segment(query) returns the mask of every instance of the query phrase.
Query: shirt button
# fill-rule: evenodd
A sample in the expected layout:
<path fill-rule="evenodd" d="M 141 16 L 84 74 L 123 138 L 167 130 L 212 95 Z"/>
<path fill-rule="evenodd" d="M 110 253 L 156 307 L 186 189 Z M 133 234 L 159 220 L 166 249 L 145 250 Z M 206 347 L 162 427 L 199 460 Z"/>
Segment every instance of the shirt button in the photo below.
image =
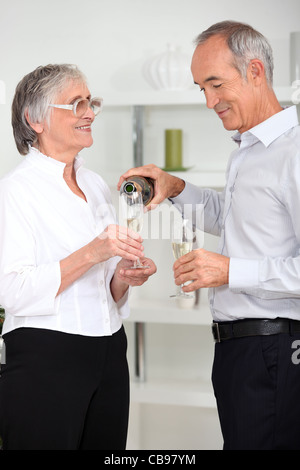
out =
<path fill-rule="evenodd" d="M 102 279 L 99 283 L 100 286 L 102 287 L 104 283 L 104 281 Z"/>
<path fill-rule="evenodd" d="M 105 298 L 102 302 L 104 303 L 102 304 L 107 304 L 105 303 L 107 302 Z"/>

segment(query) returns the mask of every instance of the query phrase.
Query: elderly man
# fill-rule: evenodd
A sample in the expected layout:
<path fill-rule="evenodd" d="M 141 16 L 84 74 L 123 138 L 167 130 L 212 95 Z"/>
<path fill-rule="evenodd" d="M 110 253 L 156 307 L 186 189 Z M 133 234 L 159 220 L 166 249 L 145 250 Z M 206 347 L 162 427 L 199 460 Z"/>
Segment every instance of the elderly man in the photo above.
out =
<path fill-rule="evenodd" d="M 300 366 L 296 359 L 300 336 L 300 133 L 296 107 L 282 109 L 272 88 L 273 65 L 272 50 L 267 40 L 250 26 L 229 20 L 212 26 L 197 37 L 192 63 L 192 72 L 195 82 L 205 94 L 207 106 L 218 114 L 226 130 L 237 130 L 233 138 L 238 146 L 229 159 L 226 187 L 222 193 L 207 189 L 201 189 L 165 173 L 152 165 L 131 170 L 121 177 L 120 181 L 134 173 L 154 178 L 156 192 L 153 205 L 169 197 L 182 211 L 184 204 L 205 204 L 205 231 L 221 236 L 218 253 L 209 252 L 203 249 L 193 251 L 174 262 L 174 272 L 176 284 L 194 281 L 183 289 L 187 292 L 204 287 L 210 287 L 210 302 L 213 319 L 213 332 L 216 343 L 213 373 L 213 382 L 224 440 L 224 449 L 251 449 L 255 450 L 300 449 Z"/>

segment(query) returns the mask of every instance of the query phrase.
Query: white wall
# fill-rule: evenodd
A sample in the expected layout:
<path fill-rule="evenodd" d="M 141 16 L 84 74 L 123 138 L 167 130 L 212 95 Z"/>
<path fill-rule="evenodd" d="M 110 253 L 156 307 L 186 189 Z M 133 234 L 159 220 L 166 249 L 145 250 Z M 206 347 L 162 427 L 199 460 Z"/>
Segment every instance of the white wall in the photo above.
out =
<path fill-rule="evenodd" d="M 141 67 L 146 58 L 164 51 L 168 42 L 180 46 L 183 51 L 191 55 L 193 51 L 192 42 L 196 35 L 213 23 L 225 19 L 232 19 L 248 22 L 261 31 L 268 37 L 274 49 L 275 61 L 275 85 L 289 85 L 289 32 L 300 29 L 300 0 L 252 0 L 241 5 L 240 0 L 215 0 L 211 3 L 200 0 L 62 0 L 0 0 L 0 79 L 6 84 L 6 104 L 0 104 L 0 138 L 1 142 L 0 165 L 0 177 L 21 160 L 14 146 L 10 123 L 10 106 L 16 84 L 27 73 L 39 65 L 56 62 L 76 63 L 87 76 L 92 94 L 105 96 L 107 92 L 141 90 L 149 88 L 141 73 Z M 101 126 L 99 133 L 94 132 L 95 146 L 88 151 L 94 162 L 106 156 L 95 155 L 98 151 L 97 140 L 101 138 Z M 115 155 L 116 163 L 121 155 Z"/>

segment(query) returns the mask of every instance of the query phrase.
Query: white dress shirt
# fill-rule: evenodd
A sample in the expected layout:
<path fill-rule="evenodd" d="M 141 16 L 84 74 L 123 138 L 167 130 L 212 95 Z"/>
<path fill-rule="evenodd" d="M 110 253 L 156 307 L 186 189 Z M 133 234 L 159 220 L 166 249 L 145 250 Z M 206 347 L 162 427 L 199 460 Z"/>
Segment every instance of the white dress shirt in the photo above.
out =
<path fill-rule="evenodd" d="M 36 327 L 89 336 L 103 336 L 110 335 L 119 330 L 122 324 L 121 318 L 128 317 L 127 295 L 116 305 L 110 291 L 110 283 L 119 259 L 115 257 L 93 267 L 56 297 L 61 282 L 60 261 L 88 243 L 105 230 L 108 225 L 116 223 L 115 211 L 112 205 L 109 188 L 100 176 L 84 167 L 82 158 L 76 157 L 75 168 L 78 185 L 86 196 L 87 202 L 73 193 L 64 180 L 63 175 L 65 164 L 42 154 L 32 147 L 30 152 L 18 166 L 0 181 L 0 303 L 5 309 L 5 320 L 3 334 L 20 327 Z"/>
<path fill-rule="evenodd" d="M 234 137 L 240 147 L 231 154 L 226 175 L 226 187 L 222 193 L 187 184 L 183 192 L 172 201 L 182 207 L 187 203 L 204 204 L 204 230 L 220 236 L 219 253 L 230 257 L 229 284 L 210 290 L 209 296 L 213 320 L 218 321 L 228 321 L 245 318 L 270 318 L 283 317 L 300 320 L 300 130 L 296 107 L 294 106 L 280 112 L 243 134 L 236 133 Z"/>

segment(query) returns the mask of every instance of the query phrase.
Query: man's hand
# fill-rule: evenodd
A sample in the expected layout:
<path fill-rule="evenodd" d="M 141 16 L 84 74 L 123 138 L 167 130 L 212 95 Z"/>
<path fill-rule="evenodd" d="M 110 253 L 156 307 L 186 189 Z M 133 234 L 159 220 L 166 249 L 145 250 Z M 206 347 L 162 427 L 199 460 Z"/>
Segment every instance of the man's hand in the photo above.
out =
<path fill-rule="evenodd" d="M 121 176 L 117 187 L 119 191 L 121 186 L 124 181 L 132 176 L 137 175 L 151 178 L 154 182 L 154 197 L 150 204 L 146 207 L 148 211 L 154 208 L 163 201 L 168 198 L 175 197 L 180 194 L 183 190 L 185 186 L 185 182 L 182 180 L 167 173 L 156 166 L 152 164 L 148 165 L 131 169 Z"/>
<path fill-rule="evenodd" d="M 230 258 L 222 255 L 207 251 L 203 249 L 194 250 L 178 259 L 174 264 L 173 268 L 175 281 L 176 285 L 181 285 L 189 281 L 194 281 L 187 286 L 183 287 L 184 292 L 191 292 L 200 288 L 215 287 L 228 284 L 229 280 L 229 268 Z"/>

